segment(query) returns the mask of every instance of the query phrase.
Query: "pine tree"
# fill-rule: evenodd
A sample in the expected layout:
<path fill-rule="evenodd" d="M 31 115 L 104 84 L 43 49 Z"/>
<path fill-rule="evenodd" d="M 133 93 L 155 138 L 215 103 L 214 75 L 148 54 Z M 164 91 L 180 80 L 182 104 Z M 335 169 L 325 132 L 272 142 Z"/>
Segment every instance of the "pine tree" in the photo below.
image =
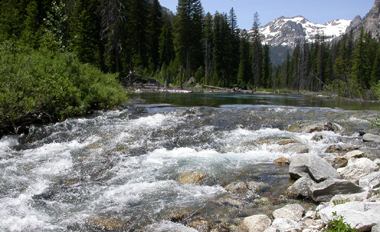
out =
<path fill-rule="evenodd" d="M 125 21 L 125 7 L 124 3 L 120 0 L 101 0 L 101 9 L 100 13 L 101 17 L 101 38 L 105 46 L 105 58 L 106 62 L 109 67 L 109 71 L 114 72 L 118 72 L 122 71 L 121 54 L 122 49 L 123 24 Z"/>
<path fill-rule="evenodd" d="M 74 6 L 74 11 L 71 20 L 71 37 L 72 49 L 78 56 L 81 62 L 94 64 L 100 67 L 101 60 L 100 37 L 100 18 L 98 13 L 99 5 L 98 0 L 78 0 Z"/>
<path fill-rule="evenodd" d="M 231 33 L 233 34 L 237 34 L 239 33 L 238 28 L 237 21 L 237 17 L 235 13 L 234 8 L 231 8 L 230 13 L 229 11 L 228 22 L 229 24 L 231 29 Z"/>
<path fill-rule="evenodd" d="M 268 44 L 265 44 L 263 50 L 263 54 L 262 71 L 263 87 L 266 88 L 270 88 L 272 87 L 271 72 L 270 52 L 270 49 Z"/>
<path fill-rule="evenodd" d="M 247 85 L 252 78 L 251 64 L 250 55 L 250 47 L 249 38 L 248 34 L 246 30 L 242 30 L 241 34 L 240 35 L 240 43 L 239 52 L 240 56 L 239 59 L 238 80 L 238 85 L 241 87 Z"/>
<path fill-rule="evenodd" d="M 210 84 L 210 78 L 213 69 L 212 64 L 213 57 L 212 53 L 213 49 L 213 16 L 208 12 L 205 17 L 204 19 L 203 38 L 204 49 L 205 59 L 205 78 L 204 82 L 207 84 Z"/>
<path fill-rule="evenodd" d="M 123 48 L 124 46 L 123 55 L 124 60 L 129 69 L 136 69 L 142 67 L 147 67 L 149 62 L 148 53 L 148 48 L 149 44 L 148 39 L 148 22 L 149 6 L 147 0 L 126 0 L 126 9 L 127 17 L 126 22 L 124 25 L 123 30 L 127 33 L 123 41 Z"/>
<path fill-rule="evenodd" d="M 161 10 L 162 10 L 161 6 L 158 0 L 153 0 L 153 1 L 149 8 L 148 25 L 148 54 L 153 71 L 154 70 L 156 70 L 159 64 L 160 57 L 159 50 L 159 46 L 160 36 L 162 32 L 163 23 L 163 19 Z"/>
<path fill-rule="evenodd" d="M 252 30 L 252 65 L 253 79 L 250 85 L 254 85 L 258 88 L 260 88 L 262 84 L 262 50 L 261 35 L 259 30 L 260 26 L 259 15 L 257 12 L 254 15 L 254 20 Z"/>
<path fill-rule="evenodd" d="M 174 59 L 175 56 L 174 49 L 173 41 L 172 28 L 170 24 L 166 24 L 163 28 L 161 34 L 159 38 L 159 65 L 161 66 L 166 65 L 164 66 L 169 66 L 170 62 Z"/>
<path fill-rule="evenodd" d="M 174 19 L 174 43 L 176 55 L 181 64 L 186 70 L 186 78 L 189 79 L 191 74 L 191 70 L 197 70 L 202 64 L 202 41 L 202 31 L 203 9 L 200 0 L 179 0 L 177 8 L 177 14 Z"/>

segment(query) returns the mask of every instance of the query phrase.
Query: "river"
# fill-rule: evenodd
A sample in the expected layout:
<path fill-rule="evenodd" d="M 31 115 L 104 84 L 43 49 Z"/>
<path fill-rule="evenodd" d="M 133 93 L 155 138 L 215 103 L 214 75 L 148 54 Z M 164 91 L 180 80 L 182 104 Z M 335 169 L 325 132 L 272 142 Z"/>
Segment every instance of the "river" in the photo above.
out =
<path fill-rule="evenodd" d="M 324 156 L 326 148 L 334 144 L 347 144 L 358 145 L 367 151 L 376 152 L 377 148 L 370 145 L 363 145 L 359 131 L 378 133 L 378 129 L 371 126 L 371 122 L 379 115 L 379 104 L 309 97 L 301 95 L 264 95 L 207 93 L 175 94 L 133 94 L 127 108 L 104 112 L 100 111 L 84 118 L 69 119 L 63 122 L 42 126 L 33 126 L 28 135 L 4 136 L 0 141 L 0 231 L 197 231 L 184 225 L 194 222 L 207 222 L 210 228 L 235 228 L 243 217 L 257 213 L 266 213 L 285 204 L 295 201 L 282 196 L 289 183 L 287 168 L 274 165 L 273 160 L 282 156 L 289 157 L 296 155 L 296 151 L 275 141 L 286 139 L 308 148 L 308 152 Z M 239 195 L 227 191 L 225 186 L 236 181 L 255 181 L 267 183 L 267 187 L 261 192 L 249 191 Z M 315 124 L 319 122 L 331 122 L 339 128 L 338 132 L 329 131 L 306 133 L 296 129 L 303 125 Z M 185 173 L 202 173 L 204 177 L 202 184 L 181 183 L 178 178 Z M 322 140 L 312 139 L 317 133 L 324 135 Z M 304 201 L 305 207 L 313 208 L 313 204 Z"/>

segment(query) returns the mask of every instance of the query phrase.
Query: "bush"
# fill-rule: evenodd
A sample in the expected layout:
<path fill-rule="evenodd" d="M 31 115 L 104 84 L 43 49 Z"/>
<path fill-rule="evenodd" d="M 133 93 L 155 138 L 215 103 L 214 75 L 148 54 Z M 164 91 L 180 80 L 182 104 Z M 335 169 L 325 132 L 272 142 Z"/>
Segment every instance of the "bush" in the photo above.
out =
<path fill-rule="evenodd" d="M 52 121 L 63 120 L 69 117 L 85 115 L 91 109 L 109 109 L 124 103 L 127 99 L 126 91 L 122 87 L 116 80 L 116 75 L 104 74 L 93 66 L 86 64 L 81 64 L 75 54 L 71 53 L 61 53 L 54 51 L 50 51 L 46 49 L 36 50 L 8 41 L 0 44 L 0 85 L 2 86 L 0 90 L 0 126 L 26 123 L 34 120 L 43 118 L 47 121 Z"/>
<path fill-rule="evenodd" d="M 333 220 L 330 221 L 326 229 L 325 228 L 325 232 L 354 232 L 357 230 L 350 227 L 352 226 L 344 222 L 344 217 L 342 216 L 338 216 L 336 212 L 334 212 L 333 215 L 334 216 Z"/>

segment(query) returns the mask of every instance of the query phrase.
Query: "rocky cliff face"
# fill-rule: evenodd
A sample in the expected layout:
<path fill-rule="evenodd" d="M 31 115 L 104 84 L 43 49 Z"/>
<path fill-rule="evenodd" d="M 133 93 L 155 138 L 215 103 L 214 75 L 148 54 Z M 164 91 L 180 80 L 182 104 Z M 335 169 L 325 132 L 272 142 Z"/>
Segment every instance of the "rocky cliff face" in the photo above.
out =
<path fill-rule="evenodd" d="M 361 28 L 363 28 L 365 32 L 371 32 L 373 37 L 377 37 L 380 41 L 380 0 L 375 0 L 374 4 L 372 8 L 366 16 L 361 20 L 360 21 L 360 16 L 358 16 L 352 21 L 351 25 L 347 28 L 347 32 L 353 31 L 354 35 L 355 39 L 356 38 L 360 35 Z"/>
<path fill-rule="evenodd" d="M 330 41 L 335 38 L 338 37 L 344 33 L 351 22 L 351 20 L 345 20 L 341 19 L 332 21 L 325 24 L 319 24 L 313 23 L 301 16 L 297 16 L 291 18 L 281 17 L 272 21 L 260 29 L 263 36 L 262 38 L 263 42 L 272 46 L 282 46 L 295 47 L 298 41 L 306 39 L 310 42 L 314 41 L 320 36 L 324 36 L 326 41 Z"/>

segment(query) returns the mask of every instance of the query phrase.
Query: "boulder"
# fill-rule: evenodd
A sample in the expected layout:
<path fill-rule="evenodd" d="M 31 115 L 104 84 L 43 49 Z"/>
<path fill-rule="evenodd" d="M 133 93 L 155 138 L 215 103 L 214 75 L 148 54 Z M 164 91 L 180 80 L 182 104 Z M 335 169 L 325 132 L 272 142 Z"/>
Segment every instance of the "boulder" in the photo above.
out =
<path fill-rule="evenodd" d="M 300 221 L 301 221 L 303 214 L 304 216 L 305 210 L 301 205 L 297 204 L 289 204 L 279 209 L 275 210 L 272 214 L 275 219 L 280 218 L 285 218 L 290 219 L 297 222 Z"/>
<path fill-rule="evenodd" d="M 247 184 L 241 181 L 237 181 L 239 182 L 234 182 L 227 185 L 225 188 L 228 191 L 237 194 L 246 194 L 249 189 Z"/>
<path fill-rule="evenodd" d="M 347 160 L 350 160 L 352 158 L 360 158 L 365 157 L 365 155 L 363 151 L 358 150 L 354 150 L 354 151 L 347 152 L 344 156 Z"/>
<path fill-rule="evenodd" d="M 343 203 L 357 201 L 366 201 L 370 196 L 371 195 L 370 192 L 366 191 L 364 192 L 353 194 L 340 194 L 336 195 L 331 198 L 331 202 L 335 203 L 333 204 L 338 204 Z"/>
<path fill-rule="evenodd" d="M 309 196 L 309 186 L 315 183 L 315 182 L 308 177 L 303 177 L 299 179 L 292 185 L 286 190 L 286 195 L 290 197 L 297 198 L 308 198 Z"/>
<path fill-rule="evenodd" d="M 183 184 L 200 184 L 204 179 L 206 176 L 206 174 L 201 172 L 196 172 L 194 173 L 185 173 L 181 174 L 178 178 L 178 181 Z"/>
<path fill-rule="evenodd" d="M 186 226 L 189 227 L 196 229 L 199 232 L 206 232 L 210 231 L 213 225 L 209 222 L 204 220 L 199 220 L 201 221 L 194 221 L 187 224 Z"/>
<path fill-rule="evenodd" d="M 366 142 L 373 142 L 380 143 L 380 135 L 378 135 L 367 133 L 368 134 L 364 134 L 363 137 L 363 141 Z"/>
<path fill-rule="evenodd" d="M 279 230 L 271 226 L 267 228 L 264 232 L 279 232 Z"/>
<path fill-rule="evenodd" d="M 289 166 L 290 162 L 288 158 L 287 160 L 287 158 L 282 156 L 283 157 L 277 158 L 278 159 L 274 160 L 274 164 L 278 166 Z"/>
<path fill-rule="evenodd" d="M 324 226 L 325 225 L 322 220 L 307 219 L 303 221 L 303 226 L 308 228 L 309 229 L 311 230 L 309 231 L 323 231 L 322 229 Z M 302 231 L 305 232 L 305 230 Z"/>
<path fill-rule="evenodd" d="M 327 153 L 331 153 L 347 151 L 360 149 L 360 147 L 359 145 L 355 145 L 347 144 L 340 145 L 334 144 L 336 145 L 332 145 L 327 148 L 325 152 Z"/>
<path fill-rule="evenodd" d="M 346 202 L 348 203 L 326 207 L 320 210 L 319 213 L 320 218 L 327 224 L 329 221 L 334 219 L 333 213 L 336 212 L 336 214 L 344 217 L 344 222 L 348 224 L 353 228 L 355 228 L 357 232 L 366 231 L 370 231 L 372 227 L 376 225 L 376 224 L 380 224 L 380 203 L 376 202 Z"/>
<path fill-rule="evenodd" d="M 249 189 L 256 193 L 262 191 L 266 188 L 270 187 L 269 184 L 263 182 L 251 181 L 246 185 L 248 185 L 248 189 Z"/>
<path fill-rule="evenodd" d="M 307 145 L 303 144 L 289 144 L 284 147 L 286 152 L 289 153 L 289 152 L 292 153 L 299 153 L 297 154 L 309 153 L 309 147 Z"/>
<path fill-rule="evenodd" d="M 333 132 L 339 131 L 340 128 L 339 127 L 337 124 L 329 122 L 322 122 L 324 123 L 320 123 L 308 126 L 304 128 L 303 132 L 311 133 L 315 132 L 328 131 L 335 131 Z"/>
<path fill-rule="evenodd" d="M 333 196 L 339 194 L 349 194 L 362 192 L 363 190 L 361 187 L 352 182 L 348 180 L 338 179 L 329 179 L 320 183 L 316 183 L 310 186 L 309 189 L 309 195 L 313 201 L 318 202 L 325 202 L 330 201 Z"/>
<path fill-rule="evenodd" d="M 342 151 L 342 147 L 339 145 L 330 145 L 325 151 L 325 153 L 335 153 L 341 151 Z"/>
<path fill-rule="evenodd" d="M 339 125 L 334 123 L 328 122 L 322 122 L 324 123 L 311 124 L 313 125 L 308 124 L 294 125 L 289 128 L 289 131 L 294 132 L 298 132 L 309 133 L 325 131 L 332 131 L 336 132 L 341 130 Z"/>
<path fill-rule="evenodd" d="M 300 232 L 302 231 L 302 227 L 301 223 L 287 218 L 278 218 L 273 221 L 272 226 L 282 232 L 288 231 L 295 232 Z"/>
<path fill-rule="evenodd" d="M 289 173 L 292 178 L 296 180 L 304 176 L 309 177 L 316 182 L 320 182 L 330 178 L 341 178 L 339 174 L 332 166 L 319 156 L 311 154 L 300 154 L 292 159 L 289 168 Z"/>
<path fill-rule="evenodd" d="M 373 189 L 379 187 L 380 187 L 380 172 L 374 172 L 370 174 L 362 177 L 359 181 L 359 186 L 360 186 L 365 189 Z"/>
<path fill-rule="evenodd" d="M 376 226 L 372 227 L 371 232 L 380 232 L 380 225 L 374 225 Z"/>
<path fill-rule="evenodd" d="M 356 183 L 358 183 L 361 177 L 365 176 L 375 171 L 379 170 L 379 166 L 369 159 L 367 158 L 360 158 L 358 159 L 352 159 L 348 162 L 347 166 L 343 168 L 339 168 L 338 171 L 343 178 L 349 180 L 353 181 Z"/>
<path fill-rule="evenodd" d="M 244 218 L 240 227 L 243 231 L 254 232 L 262 232 L 266 230 L 271 224 L 272 223 L 269 217 L 265 215 L 255 215 L 248 217 Z"/>
<path fill-rule="evenodd" d="M 316 133 L 312 138 L 311 140 L 318 141 L 319 141 L 324 139 L 324 135 L 321 133 Z"/>
<path fill-rule="evenodd" d="M 347 164 L 348 163 L 348 159 L 344 157 L 340 156 L 336 153 L 329 153 L 323 158 L 336 169 L 338 168 L 345 167 Z"/>

